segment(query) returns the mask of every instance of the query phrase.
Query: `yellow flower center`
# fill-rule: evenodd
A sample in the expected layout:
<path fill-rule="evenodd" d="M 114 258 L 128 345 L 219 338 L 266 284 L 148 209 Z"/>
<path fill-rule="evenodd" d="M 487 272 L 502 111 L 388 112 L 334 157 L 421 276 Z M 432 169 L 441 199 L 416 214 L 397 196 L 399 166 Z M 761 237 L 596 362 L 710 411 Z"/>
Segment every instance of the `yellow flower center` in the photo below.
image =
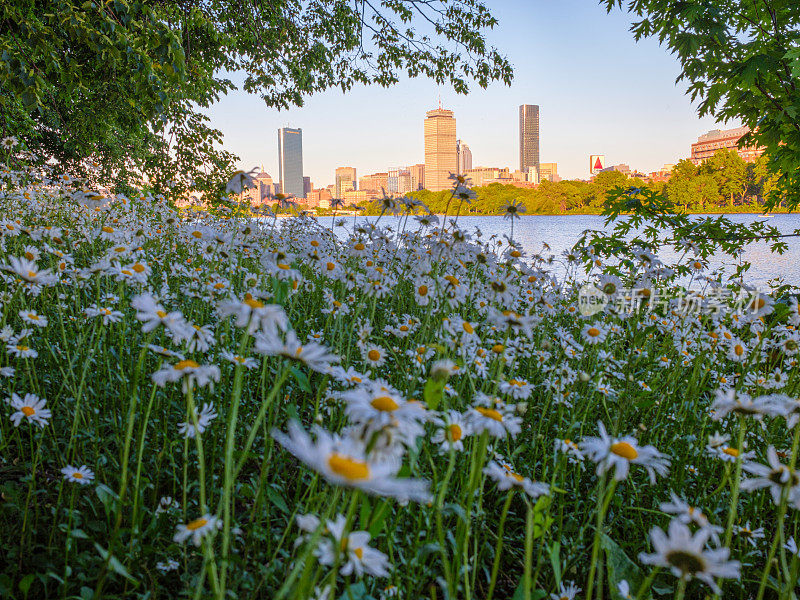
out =
<path fill-rule="evenodd" d="M 519 258 L 521 255 L 520 251 L 514 250 L 510 252 L 510 255 L 515 258 Z"/>
<path fill-rule="evenodd" d="M 195 531 L 205 526 L 208 522 L 208 520 L 204 518 L 199 518 L 194 520 L 186 525 L 186 528 L 190 531 Z"/>
<path fill-rule="evenodd" d="M 247 297 L 244 299 L 244 303 L 248 305 L 250 308 L 254 309 L 263 308 L 264 306 L 263 302 L 260 301 L 251 297 Z"/>
<path fill-rule="evenodd" d="M 734 448 L 728 447 L 727 447 L 722 450 L 722 452 L 732 457 L 737 458 L 738 458 L 739 454 L 740 454 L 738 450 Z"/>
<path fill-rule="evenodd" d="M 420 285 L 417 290 L 419 295 L 422 296 L 426 296 L 428 292 L 428 287 L 425 285 Z"/>
<path fill-rule="evenodd" d="M 202 238 L 202 233 L 199 231 L 193 231 L 191 235 L 197 239 Z"/>
<path fill-rule="evenodd" d="M 184 370 L 188 368 L 197 368 L 201 365 L 194 361 L 189 359 L 190 360 L 183 360 L 174 365 L 174 369 L 180 371 Z"/>
<path fill-rule="evenodd" d="M 156 314 L 160 319 L 164 319 L 167 315 L 168 314 L 164 311 L 162 310 L 158 310 L 157 309 Z"/>
<path fill-rule="evenodd" d="M 600 330 L 594 327 L 588 329 L 587 334 L 591 337 L 596 337 L 600 335 Z"/>
<path fill-rule="evenodd" d="M 354 460 L 346 456 L 334 453 L 328 458 L 328 465 L 331 470 L 338 475 L 348 480 L 355 481 L 368 479 L 370 475 L 368 465 L 364 462 Z"/>
<path fill-rule="evenodd" d="M 30 417 L 36 413 L 35 409 L 30 406 L 22 406 L 21 411 L 26 417 Z"/>
<path fill-rule="evenodd" d="M 443 278 L 446 280 L 452 285 L 455 286 L 459 285 L 459 280 L 455 277 L 451 275 L 448 275 Z"/>
<path fill-rule="evenodd" d="M 335 263 L 331 262 L 327 262 L 326 265 L 326 269 L 329 271 L 331 271 L 335 269 Z"/>
<path fill-rule="evenodd" d="M 33 271 L 28 271 L 27 274 L 28 278 L 32 279 L 36 277 L 37 276 L 37 272 Z"/>
<path fill-rule="evenodd" d="M 30 252 L 26 252 L 24 255 L 27 260 L 31 260 L 31 262 L 34 258 L 34 257 L 33 253 Z"/>
<path fill-rule="evenodd" d="M 367 354 L 368 359 L 374 362 L 379 360 L 381 358 L 381 354 L 378 350 L 374 349 L 371 349 Z"/>
<path fill-rule="evenodd" d="M 451 440 L 455 442 L 459 441 L 463 436 L 463 432 L 461 428 L 458 424 L 451 424 L 448 428 L 449 435 Z"/>
<path fill-rule="evenodd" d="M 744 349 L 742 345 L 736 344 L 734 347 L 734 353 L 738 356 L 742 356 L 744 353 Z"/>
<path fill-rule="evenodd" d="M 106 233 L 110 233 L 114 232 L 114 229 L 112 227 L 108 226 L 103 226 L 102 229 L 102 231 Z"/>
<path fill-rule="evenodd" d="M 363 243 L 359 242 L 354 245 L 354 249 L 358 251 L 362 251 L 365 249 L 365 245 Z"/>
<path fill-rule="evenodd" d="M 399 405 L 392 398 L 388 396 L 380 396 L 371 400 L 370 404 L 377 410 L 387 412 L 392 412 L 398 409 Z"/>
<path fill-rule="evenodd" d="M 501 344 L 497 344 L 492 347 L 492 351 L 497 354 L 499 354 L 503 352 L 505 347 Z"/>
<path fill-rule="evenodd" d="M 133 271 L 137 273 L 141 273 L 145 271 L 145 266 L 140 263 L 137 263 L 132 266 Z"/>
<path fill-rule="evenodd" d="M 77 479 L 83 479 L 84 477 L 82 473 L 80 472 L 75 472 L 72 474 L 72 478 Z"/>
<path fill-rule="evenodd" d="M 462 326 L 465 332 L 469 334 L 473 334 L 474 333 L 474 329 L 472 325 L 468 322 L 464 322 Z"/>
<path fill-rule="evenodd" d="M 633 460 L 638 457 L 638 451 L 630 444 L 626 442 L 616 442 L 610 446 L 611 452 L 615 454 L 628 460 Z"/>
<path fill-rule="evenodd" d="M 360 560 L 364 559 L 363 558 L 363 549 L 360 547 L 358 547 L 354 549 L 354 553 L 358 558 Z"/>
<path fill-rule="evenodd" d="M 503 422 L 503 417 L 501 413 L 494 409 L 491 409 L 479 406 L 475 408 L 479 413 L 486 417 L 494 420 L 499 422 Z"/>

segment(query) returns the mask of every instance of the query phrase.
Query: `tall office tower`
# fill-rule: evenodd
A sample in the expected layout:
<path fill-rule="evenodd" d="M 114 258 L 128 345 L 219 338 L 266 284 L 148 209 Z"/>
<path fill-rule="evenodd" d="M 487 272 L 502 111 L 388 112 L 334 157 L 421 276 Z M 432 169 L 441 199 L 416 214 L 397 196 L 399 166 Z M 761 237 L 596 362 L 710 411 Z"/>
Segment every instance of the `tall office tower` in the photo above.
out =
<path fill-rule="evenodd" d="M 427 112 L 424 125 L 425 165 L 425 188 L 433 192 L 451 189 L 452 183 L 449 179 L 450 173 L 458 173 L 458 162 L 456 146 L 456 122 L 452 111 L 440 108 Z"/>
<path fill-rule="evenodd" d="M 310 178 L 310 176 L 304 176 L 303 179 L 303 183 L 304 197 L 308 197 L 308 194 L 312 191 L 313 187 L 313 184 Z"/>
<path fill-rule="evenodd" d="M 458 175 L 463 175 L 468 170 L 472 169 L 472 154 L 468 145 L 461 140 L 457 140 L 458 170 Z"/>
<path fill-rule="evenodd" d="M 519 136 L 520 170 L 524 173 L 528 173 L 531 166 L 539 167 L 539 105 L 520 105 L 519 110 Z"/>
<path fill-rule="evenodd" d="M 279 173 L 281 189 L 281 193 L 285 195 L 291 195 L 297 198 L 305 198 L 303 175 L 302 144 L 302 129 L 282 128 L 278 130 Z"/>
<path fill-rule="evenodd" d="M 350 167 L 340 167 L 335 169 L 335 194 L 337 199 L 343 199 L 345 191 L 352 191 L 357 189 L 357 185 L 356 168 Z"/>

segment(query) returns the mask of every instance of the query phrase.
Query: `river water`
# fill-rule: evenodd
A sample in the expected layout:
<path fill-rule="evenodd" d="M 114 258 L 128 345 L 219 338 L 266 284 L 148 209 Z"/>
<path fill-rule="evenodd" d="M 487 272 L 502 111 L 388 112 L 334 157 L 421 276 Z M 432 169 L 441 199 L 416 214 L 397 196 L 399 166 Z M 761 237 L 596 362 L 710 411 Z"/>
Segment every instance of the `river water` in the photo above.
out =
<path fill-rule="evenodd" d="M 570 249 L 587 229 L 604 230 L 604 218 L 596 215 L 566 215 L 546 216 L 532 215 L 522 217 L 514 223 L 514 240 L 519 242 L 528 253 L 542 253 L 543 243 L 550 245 L 550 250 L 545 252 L 558 256 L 562 251 Z M 782 254 L 772 253 L 767 243 L 752 243 L 747 245 L 740 259 L 751 263 L 751 267 L 744 280 L 753 285 L 764 285 L 770 280 L 781 278 L 787 283 L 800 286 L 800 237 L 787 237 L 788 250 Z M 484 237 L 510 235 L 511 231 L 510 221 L 498 216 L 461 216 L 458 220 L 459 227 L 471 232 L 477 228 L 481 230 Z M 747 224 L 764 219 L 781 232 L 788 234 L 800 228 L 800 214 L 777 214 L 768 218 L 750 214 L 727 215 L 732 222 Z M 731 257 L 712 257 L 709 265 L 712 269 L 723 268 L 732 273 L 738 260 Z M 673 251 L 665 250 L 658 256 L 666 263 L 673 262 L 679 258 Z M 353 216 L 346 219 L 346 231 L 342 228 L 337 228 L 339 236 L 344 236 L 352 228 Z M 400 218 L 383 216 L 380 222 L 398 227 Z M 332 217 L 320 217 L 318 222 L 327 227 L 331 227 Z M 378 217 L 357 217 L 356 221 L 373 221 Z M 410 220 L 407 227 L 417 225 Z M 555 272 L 560 270 L 556 265 Z"/>

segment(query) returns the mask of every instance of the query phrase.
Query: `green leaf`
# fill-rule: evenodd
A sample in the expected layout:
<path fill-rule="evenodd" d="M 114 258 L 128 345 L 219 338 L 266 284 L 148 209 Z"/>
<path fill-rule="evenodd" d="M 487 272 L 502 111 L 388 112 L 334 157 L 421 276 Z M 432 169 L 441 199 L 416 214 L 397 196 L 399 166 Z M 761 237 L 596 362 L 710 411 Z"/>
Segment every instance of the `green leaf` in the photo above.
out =
<path fill-rule="evenodd" d="M 444 389 L 446 382 L 445 380 L 441 380 L 437 381 L 433 379 L 429 379 L 426 383 L 424 388 L 423 395 L 424 400 L 430 410 L 436 410 L 443 398 Z"/>
<path fill-rule="evenodd" d="M 617 590 L 617 586 L 622 580 L 626 580 L 630 586 L 633 594 L 637 593 L 644 579 L 644 577 L 639 567 L 628 558 L 623 549 L 608 536 L 604 532 L 601 536 L 601 547 L 606 553 L 606 558 L 609 586 L 611 589 L 614 598 L 622 598 Z M 648 599 L 653 598 L 649 593 L 642 597 Z"/>
<path fill-rule="evenodd" d="M 33 582 L 35 578 L 35 574 L 28 574 L 20 581 L 18 586 L 20 590 L 26 597 Z"/>
<path fill-rule="evenodd" d="M 94 543 L 95 547 L 103 560 L 107 560 L 108 564 L 112 571 L 127 579 L 137 586 L 138 586 L 139 582 L 133 578 L 122 563 L 112 554 L 110 556 L 109 552 L 97 543 Z"/>
<path fill-rule="evenodd" d="M 293 366 L 290 370 L 295 380 L 303 391 L 307 393 L 311 393 L 311 388 L 309 380 L 306 374 L 305 374 L 297 368 Z"/>

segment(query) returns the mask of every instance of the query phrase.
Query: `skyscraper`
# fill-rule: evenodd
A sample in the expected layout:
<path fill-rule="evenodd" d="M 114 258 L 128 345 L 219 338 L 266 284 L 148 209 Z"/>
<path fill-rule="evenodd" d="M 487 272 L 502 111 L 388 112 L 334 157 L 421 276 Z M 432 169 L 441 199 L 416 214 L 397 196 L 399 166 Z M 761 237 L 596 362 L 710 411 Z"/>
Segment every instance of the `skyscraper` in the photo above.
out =
<path fill-rule="evenodd" d="M 425 188 L 431 191 L 439 191 L 450 189 L 451 185 L 449 174 L 458 172 L 458 162 L 456 144 L 456 122 L 452 111 L 440 108 L 427 112 L 424 124 L 425 160 Z"/>
<path fill-rule="evenodd" d="M 297 198 L 305 198 L 303 175 L 302 142 L 302 129 L 282 128 L 278 130 L 279 173 L 281 189 L 281 193 L 285 195 L 291 195 Z"/>
<path fill-rule="evenodd" d="M 519 110 L 519 140 L 520 162 L 520 170 L 524 173 L 528 173 L 531 166 L 539 167 L 539 105 L 520 105 Z"/>
<path fill-rule="evenodd" d="M 356 168 L 352 167 L 338 167 L 335 172 L 335 197 L 338 199 L 343 199 L 346 191 L 357 190 L 357 183 Z"/>
<path fill-rule="evenodd" d="M 468 170 L 472 169 L 472 154 L 468 145 L 461 140 L 457 140 L 458 170 L 458 175 L 463 175 Z"/>

